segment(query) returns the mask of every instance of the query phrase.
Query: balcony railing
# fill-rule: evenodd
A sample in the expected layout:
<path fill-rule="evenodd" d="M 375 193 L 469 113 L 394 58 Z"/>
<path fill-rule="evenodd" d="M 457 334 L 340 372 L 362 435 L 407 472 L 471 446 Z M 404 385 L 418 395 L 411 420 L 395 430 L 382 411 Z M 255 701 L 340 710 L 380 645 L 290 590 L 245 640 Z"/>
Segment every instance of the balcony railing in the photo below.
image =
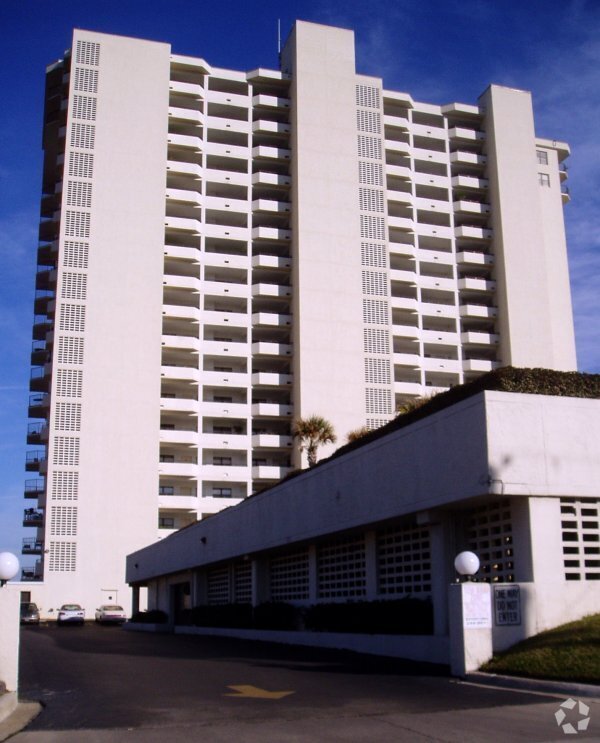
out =
<path fill-rule="evenodd" d="M 31 451 L 26 453 L 26 471 L 34 471 L 38 469 L 42 463 L 46 463 L 46 450 L 37 450 L 35 451 Z"/>
<path fill-rule="evenodd" d="M 46 437 L 47 431 L 47 425 L 42 422 L 37 423 L 33 423 L 28 425 L 27 434 L 27 444 L 38 444 L 44 441 Z"/>
<path fill-rule="evenodd" d="M 29 509 L 25 509 L 23 519 L 23 526 L 33 527 L 42 526 L 44 523 L 44 510 Z"/>
<path fill-rule="evenodd" d="M 22 542 L 22 548 L 21 553 L 25 555 L 32 554 L 37 554 L 41 555 L 43 553 L 44 545 L 43 541 L 32 538 L 24 538 Z"/>
<path fill-rule="evenodd" d="M 26 498 L 36 497 L 45 492 L 45 481 L 43 478 L 27 479 L 24 485 L 24 494 Z"/>

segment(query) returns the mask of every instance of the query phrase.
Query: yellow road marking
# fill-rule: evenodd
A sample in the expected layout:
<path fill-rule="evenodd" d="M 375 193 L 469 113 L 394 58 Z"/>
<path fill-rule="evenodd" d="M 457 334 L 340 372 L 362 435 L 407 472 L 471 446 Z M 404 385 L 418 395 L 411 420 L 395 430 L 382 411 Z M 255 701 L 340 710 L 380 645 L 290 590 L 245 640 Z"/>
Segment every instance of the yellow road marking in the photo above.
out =
<path fill-rule="evenodd" d="M 294 691 L 271 691 L 250 685 L 228 685 L 228 688 L 233 690 L 236 693 L 225 693 L 224 696 L 227 696 L 239 698 L 249 698 L 272 699 L 277 700 L 295 693 Z"/>

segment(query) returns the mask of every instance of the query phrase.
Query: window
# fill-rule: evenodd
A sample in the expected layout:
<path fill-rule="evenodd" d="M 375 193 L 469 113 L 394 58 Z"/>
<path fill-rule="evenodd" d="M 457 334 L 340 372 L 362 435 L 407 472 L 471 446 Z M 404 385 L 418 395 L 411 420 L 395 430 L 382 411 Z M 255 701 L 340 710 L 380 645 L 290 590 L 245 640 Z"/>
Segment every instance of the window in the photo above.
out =
<path fill-rule="evenodd" d="M 546 151 L 538 150 L 536 152 L 538 164 L 543 165 L 548 165 L 548 155 Z"/>
<path fill-rule="evenodd" d="M 171 529 L 175 528 L 175 521 L 173 517 L 159 517 L 159 528 L 166 529 Z"/>
<path fill-rule="evenodd" d="M 212 492 L 213 497 L 232 497 L 232 488 L 228 487 L 213 487 Z"/>
<path fill-rule="evenodd" d="M 159 461 L 162 462 L 174 463 L 175 459 L 174 455 L 160 455 L 159 457 Z"/>
<path fill-rule="evenodd" d="M 159 486 L 159 495 L 174 495 L 175 489 L 173 486 Z"/>
<path fill-rule="evenodd" d="M 232 464 L 232 457 L 214 456 L 213 459 L 213 465 L 227 466 L 231 466 Z"/>
<path fill-rule="evenodd" d="M 542 173 L 538 173 L 538 181 L 539 185 L 547 187 L 550 187 L 550 178 L 549 174 Z"/>
<path fill-rule="evenodd" d="M 233 398 L 228 396 L 219 396 L 215 395 L 213 398 L 214 403 L 215 402 L 222 403 L 231 403 L 233 402 Z"/>

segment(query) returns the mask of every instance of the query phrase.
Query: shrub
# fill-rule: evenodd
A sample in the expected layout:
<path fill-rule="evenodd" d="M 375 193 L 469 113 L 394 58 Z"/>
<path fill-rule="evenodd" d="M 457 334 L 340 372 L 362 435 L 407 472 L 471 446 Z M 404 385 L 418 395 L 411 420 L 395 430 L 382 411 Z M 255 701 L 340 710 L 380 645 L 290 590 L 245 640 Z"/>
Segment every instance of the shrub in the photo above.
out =
<path fill-rule="evenodd" d="M 413 634 L 424 635 L 433 633 L 433 608 L 430 600 L 407 597 L 398 600 L 362 601 L 347 603 L 327 603 L 314 605 L 308 608 L 305 615 L 305 622 L 307 629 L 318 631 L 376 634 Z"/>
<path fill-rule="evenodd" d="M 163 624 L 168 622 L 168 616 L 164 611 L 156 609 L 152 609 L 154 610 L 142 611 L 133 614 L 130 622 L 146 624 Z"/>
<path fill-rule="evenodd" d="M 298 628 L 299 612 L 298 608 L 290 604 L 281 602 L 271 602 L 258 605 L 254 608 L 253 617 L 253 626 L 257 629 L 286 630 L 294 630 Z"/>
<path fill-rule="evenodd" d="M 196 626 L 209 627 L 238 628 L 248 628 L 252 627 L 252 608 L 250 604 L 225 604 L 221 605 L 202 605 L 194 607 L 191 611 L 191 623 Z"/>

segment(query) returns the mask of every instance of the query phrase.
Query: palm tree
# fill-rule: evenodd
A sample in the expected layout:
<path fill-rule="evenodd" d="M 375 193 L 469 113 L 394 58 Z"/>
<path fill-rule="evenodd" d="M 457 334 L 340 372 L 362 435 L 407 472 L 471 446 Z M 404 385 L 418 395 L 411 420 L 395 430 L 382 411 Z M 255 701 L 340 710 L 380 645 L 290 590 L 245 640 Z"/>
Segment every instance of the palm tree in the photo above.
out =
<path fill-rule="evenodd" d="M 336 437 L 332 424 L 321 416 L 314 415 L 303 419 L 298 419 L 293 423 L 292 431 L 294 438 L 298 438 L 300 442 L 301 452 L 306 449 L 309 467 L 313 467 L 317 461 L 317 450 L 320 445 L 336 442 Z"/>

